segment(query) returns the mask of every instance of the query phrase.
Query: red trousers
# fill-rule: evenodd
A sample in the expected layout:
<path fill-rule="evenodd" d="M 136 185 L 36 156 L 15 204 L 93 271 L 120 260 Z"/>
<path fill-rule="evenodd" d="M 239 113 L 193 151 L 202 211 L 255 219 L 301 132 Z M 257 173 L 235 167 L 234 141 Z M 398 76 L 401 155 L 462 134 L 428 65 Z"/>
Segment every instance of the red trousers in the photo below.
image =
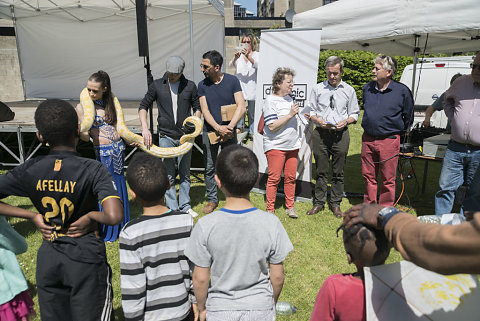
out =
<path fill-rule="evenodd" d="M 395 187 L 396 173 L 398 162 L 398 155 L 400 148 L 400 139 L 399 135 L 394 135 L 394 138 L 388 138 L 379 139 L 364 133 L 362 137 L 362 148 L 361 152 L 362 166 L 362 175 L 365 180 L 365 186 L 364 203 L 377 203 L 377 177 L 380 170 L 382 186 L 380 190 L 378 203 L 383 206 L 393 206 L 395 199 Z"/>
<path fill-rule="evenodd" d="M 290 151 L 274 150 L 270 150 L 266 152 L 266 156 L 268 165 L 268 177 L 266 189 L 267 207 L 267 211 L 272 212 L 276 211 L 274 207 L 277 193 L 278 185 L 280 183 L 282 171 L 283 169 L 284 180 L 285 207 L 289 209 L 294 207 L 294 201 L 296 181 L 297 161 L 298 149 Z"/>

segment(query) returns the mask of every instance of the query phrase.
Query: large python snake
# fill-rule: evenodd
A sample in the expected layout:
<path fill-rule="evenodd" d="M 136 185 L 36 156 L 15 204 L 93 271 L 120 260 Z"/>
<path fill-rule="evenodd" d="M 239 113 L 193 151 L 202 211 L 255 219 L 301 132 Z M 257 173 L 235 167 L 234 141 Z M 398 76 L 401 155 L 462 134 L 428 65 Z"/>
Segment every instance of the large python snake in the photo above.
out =
<path fill-rule="evenodd" d="M 200 118 L 193 116 L 187 117 L 183 123 L 184 126 L 187 122 L 194 124 L 196 130 L 192 133 L 183 135 L 180 139 L 180 145 L 176 147 L 164 147 L 164 148 L 153 145 L 148 148 L 143 142 L 143 137 L 132 132 L 126 127 L 122 108 L 117 97 L 113 95 L 114 106 L 115 108 L 117 120 L 116 129 L 119 134 L 128 144 L 137 143 L 142 150 L 157 157 L 164 158 L 174 158 L 187 153 L 193 146 L 195 138 L 202 132 L 203 122 Z M 89 96 L 87 88 L 84 88 L 80 95 L 80 102 L 83 108 L 84 114 L 81 126 L 81 132 L 85 132 L 89 130 L 94 122 L 95 114 L 95 109 L 94 104 L 90 96 Z"/>

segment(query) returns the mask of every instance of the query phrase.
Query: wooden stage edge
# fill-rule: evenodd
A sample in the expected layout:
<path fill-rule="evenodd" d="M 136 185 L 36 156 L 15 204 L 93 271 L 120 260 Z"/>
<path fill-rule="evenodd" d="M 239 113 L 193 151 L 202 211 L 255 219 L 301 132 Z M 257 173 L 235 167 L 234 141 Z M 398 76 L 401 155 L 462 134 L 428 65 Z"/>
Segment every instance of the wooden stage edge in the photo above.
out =
<path fill-rule="evenodd" d="M 36 108 L 43 100 L 27 100 L 25 101 L 10 102 L 4 103 L 15 113 L 15 117 L 13 120 L 9 121 L 0 122 L 0 132 L 16 132 L 20 127 L 22 132 L 35 132 L 36 128 L 34 122 L 34 113 Z M 141 133 L 141 128 L 138 116 L 138 106 L 140 105 L 140 101 L 122 101 L 121 103 L 124 114 L 125 123 L 132 132 Z M 158 112 L 155 104 L 153 108 L 154 130 L 156 133 L 156 120 Z M 68 100 L 68 102 L 74 106 L 80 102 L 77 100 Z"/>

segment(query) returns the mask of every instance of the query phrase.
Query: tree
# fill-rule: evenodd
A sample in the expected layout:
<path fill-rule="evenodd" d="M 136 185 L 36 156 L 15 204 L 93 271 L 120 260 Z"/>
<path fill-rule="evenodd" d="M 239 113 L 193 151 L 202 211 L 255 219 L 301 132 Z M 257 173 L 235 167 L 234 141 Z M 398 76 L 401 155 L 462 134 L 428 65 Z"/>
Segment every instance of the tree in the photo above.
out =
<path fill-rule="evenodd" d="M 372 80 L 373 59 L 378 55 L 375 53 L 364 51 L 327 50 L 323 50 L 320 52 L 319 67 L 317 78 L 317 83 L 326 80 L 326 75 L 324 65 L 325 60 L 332 55 L 340 57 L 344 60 L 344 72 L 341 79 L 343 80 L 352 86 L 355 90 L 360 103 L 362 102 L 362 87 L 368 82 Z M 413 57 L 395 56 L 397 60 L 397 71 L 394 77 L 394 80 L 399 80 L 405 66 L 413 63 Z"/>

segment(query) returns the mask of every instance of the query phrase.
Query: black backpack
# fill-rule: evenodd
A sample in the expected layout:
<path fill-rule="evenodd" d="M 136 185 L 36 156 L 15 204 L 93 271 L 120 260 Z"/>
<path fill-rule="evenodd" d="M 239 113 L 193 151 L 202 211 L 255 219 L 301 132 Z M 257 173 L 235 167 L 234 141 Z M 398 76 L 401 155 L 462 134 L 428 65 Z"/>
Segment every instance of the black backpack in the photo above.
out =
<path fill-rule="evenodd" d="M 0 101 L 0 122 L 5 121 L 13 120 L 15 115 L 15 114 L 7 105 Z"/>

